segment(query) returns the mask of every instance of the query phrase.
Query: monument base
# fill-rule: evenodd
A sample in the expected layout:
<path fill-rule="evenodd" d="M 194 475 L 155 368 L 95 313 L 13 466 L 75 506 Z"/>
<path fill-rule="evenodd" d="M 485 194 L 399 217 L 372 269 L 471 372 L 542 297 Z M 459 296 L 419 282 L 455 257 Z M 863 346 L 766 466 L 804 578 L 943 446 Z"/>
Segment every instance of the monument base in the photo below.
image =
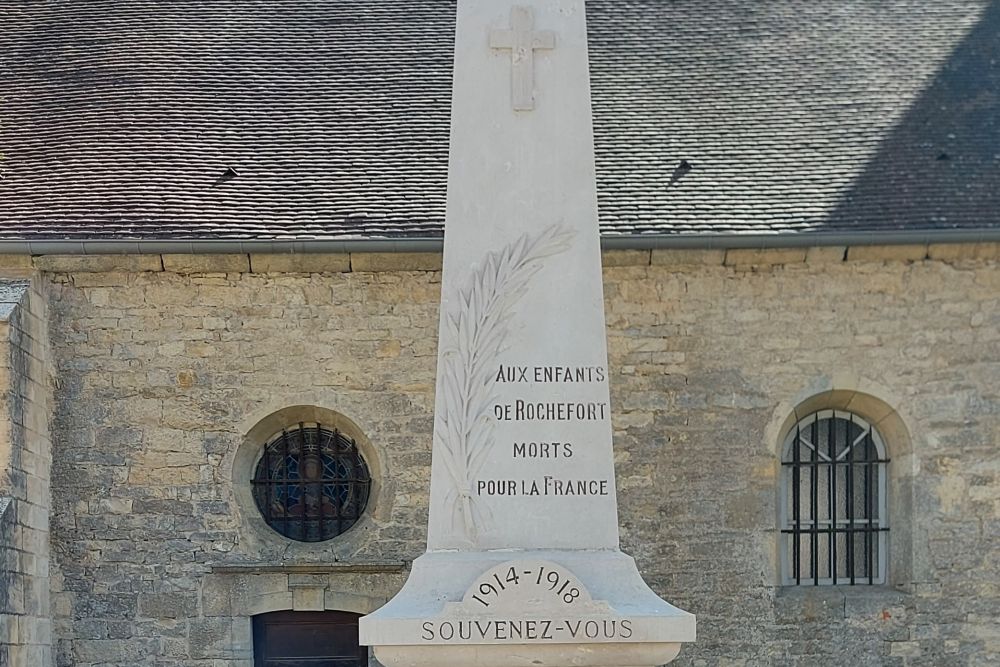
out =
<path fill-rule="evenodd" d="M 681 643 L 644 644 L 616 644 L 525 646 L 516 647 L 492 645 L 440 647 L 436 646 L 383 646 L 374 648 L 376 657 L 385 667 L 542 667 L 571 665 L 575 667 L 647 667 L 666 664 L 674 660 L 680 652 Z"/>
<path fill-rule="evenodd" d="M 389 667 L 656 667 L 677 657 L 683 643 L 695 640 L 695 617 L 661 600 L 643 581 L 632 558 L 616 550 L 504 550 L 469 552 L 429 552 L 416 560 L 404 589 L 385 606 L 360 620 L 360 643 L 374 647 L 376 658 Z"/>

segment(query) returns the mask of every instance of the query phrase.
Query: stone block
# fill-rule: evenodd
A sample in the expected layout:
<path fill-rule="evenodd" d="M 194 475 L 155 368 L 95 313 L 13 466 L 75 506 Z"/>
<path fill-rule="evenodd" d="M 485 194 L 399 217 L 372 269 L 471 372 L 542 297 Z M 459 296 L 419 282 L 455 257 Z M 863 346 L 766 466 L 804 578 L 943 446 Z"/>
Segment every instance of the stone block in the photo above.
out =
<path fill-rule="evenodd" d="M 847 261 L 872 262 L 912 262 L 924 260 L 927 256 L 929 246 L 921 244 L 914 245 L 887 245 L 851 246 L 847 252 Z"/>
<path fill-rule="evenodd" d="M 929 244 L 927 254 L 929 259 L 948 262 L 964 260 L 995 260 L 1000 258 L 1000 243 L 954 243 L 952 244 Z"/>
<path fill-rule="evenodd" d="M 33 263 L 35 268 L 42 271 L 57 273 L 135 272 L 158 272 L 163 270 L 160 255 L 122 254 L 120 255 L 41 255 L 34 258 Z"/>
<path fill-rule="evenodd" d="M 726 253 L 725 249 L 680 249 L 667 248 L 652 250 L 650 264 L 656 266 L 720 265 L 724 264 Z"/>
<path fill-rule="evenodd" d="M 138 608 L 136 595 L 128 594 L 91 594 L 78 596 L 74 602 L 73 612 L 75 617 L 80 618 L 126 619 L 134 618 Z"/>
<path fill-rule="evenodd" d="M 19 275 L 24 272 L 30 272 L 33 268 L 33 259 L 31 255 L 9 254 L 0 254 L 0 271 L 5 272 L 11 271 L 15 274 Z"/>
<path fill-rule="evenodd" d="M 724 262 L 726 266 L 756 266 L 779 265 L 804 262 L 806 258 L 806 248 L 768 248 L 764 249 L 752 248 L 738 248 L 726 250 Z"/>
<path fill-rule="evenodd" d="M 350 253 L 351 268 L 352 272 L 379 272 L 402 271 L 440 271 L 442 267 L 442 254 L 438 253 Z"/>
<path fill-rule="evenodd" d="M 890 644 L 890 655 L 901 657 L 918 657 L 922 655 L 921 644 L 916 641 L 897 641 Z"/>
<path fill-rule="evenodd" d="M 847 246 L 818 246 L 807 248 L 805 260 L 808 263 L 820 264 L 831 263 L 839 263 L 844 261 L 846 256 L 847 250 Z"/>
<path fill-rule="evenodd" d="M 73 274 L 71 278 L 74 285 L 81 288 L 94 287 L 128 287 L 135 274 L 118 271 L 114 272 L 78 272 Z"/>
<path fill-rule="evenodd" d="M 73 642 L 73 655 L 75 659 L 74 664 L 89 664 L 93 663 L 104 664 L 112 663 L 126 665 L 151 664 L 151 660 L 158 646 L 158 640 L 151 638 L 134 638 L 128 642 L 115 639 L 91 640 L 81 640 Z"/>
<path fill-rule="evenodd" d="M 792 588 L 784 590 L 775 599 L 775 618 L 777 622 L 794 624 L 806 622 L 816 622 L 833 623 L 843 620 L 845 606 L 844 593 L 832 587 Z"/>
<path fill-rule="evenodd" d="M 231 650 L 229 637 L 231 633 L 233 620 L 229 618 L 217 617 L 191 619 L 189 626 L 189 645 L 191 658 L 198 659 L 225 658 Z"/>
<path fill-rule="evenodd" d="M 194 616 L 197 610 L 197 599 L 194 593 L 173 592 L 171 593 L 143 594 L 138 599 L 140 616 L 151 618 L 188 618 Z"/>
<path fill-rule="evenodd" d="M 202 614 L 207 617 L 222 616 L 229 616 L 232 612 L 231 585 L 231 579 L 227 577 L 209 575 L 202 580 L 201 593 Z"/>
<path fill-rule="evenodd" d="M 308 253 L 292 254 L 250 254 L 250 261 L 251 271 L 255 273 L 342 273 L 351 271 L 351 255 L 346 253 L 337 254 L 331 253 Z"/>
<path fill-rule="evenodd" d="M 297 587 L 292 590 L 293 596 L 293 610 L 298 611 L 323 611 L 325 608 L 325 596 L 326 592 L 324 588 Z"/>
<path fill-rule="evenodd" d="M 605 250 L 602 254 L 602 265 L 604 268 L 628 266 L 649 266 L 651 262 L 651 250 Z"/>
<path fill-rule="evenodd" d="M 249 255 L 243 254 L 166 254 L 162 256 L 163 262 L 163 270 L 181 274 L 206 273 L 218 274 L 223 273 L 245 273 L 250 271 L 250 262 Z"/>
<path fill-rule="evenodd" d="M 231 601 L 232 609 L 252 609 L 264 599 L 281 600 L 272 609 L 291 608 L 292 596 L 288 584 L 288 575 L 279 573 L 267 573 L 258 575 L 228 576 L 218 575 L 211 577 L 212 585 L 203 592 L 203 604 L 208 600 L 209 596 L 224 596 Z"/>
<path fill-rule="evenodd" d="M 329 575 L 319 574 L 295 573 L 288 574 L 288 588 L 328 588 L 330 581 Z"/>

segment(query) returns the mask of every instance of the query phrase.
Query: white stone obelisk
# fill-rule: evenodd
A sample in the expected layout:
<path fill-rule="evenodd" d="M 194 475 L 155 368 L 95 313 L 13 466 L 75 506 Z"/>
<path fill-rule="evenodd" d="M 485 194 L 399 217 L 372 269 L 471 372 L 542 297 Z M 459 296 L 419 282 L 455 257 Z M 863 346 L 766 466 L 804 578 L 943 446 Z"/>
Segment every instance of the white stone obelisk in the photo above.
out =
<path fill-rule="evenodd" d="M 428 543 L 402 591 L 383 608 L 361 620 L 361 639 L 387 667 L 650 667 L 670 662 L 695 635 L 695 617 L 664 602 L 643 583 L 633 560 L 619 550 L 603 295 L 595 179 L 584 0 L 458 0 L 458 14 Z"/>

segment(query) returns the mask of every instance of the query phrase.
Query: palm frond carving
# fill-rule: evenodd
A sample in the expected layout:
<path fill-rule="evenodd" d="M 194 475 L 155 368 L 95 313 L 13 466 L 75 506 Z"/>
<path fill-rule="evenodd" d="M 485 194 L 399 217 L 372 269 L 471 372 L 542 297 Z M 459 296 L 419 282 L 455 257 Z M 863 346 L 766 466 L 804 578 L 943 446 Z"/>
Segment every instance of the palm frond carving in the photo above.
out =
<path fill-rule="evenodd" d="M 472 544 L 492 519 L 488 509 L 472 494 L 472 483 L 480 473 L 493 444 L 493 434 L 496 423 L 490 409 L 497 399 L 494 388 L 498 357 L 509 333 L 511 316 L 516 305 L 530 289 L 532 279 L 542 267 L 542 260 L 569 249 L 574 232 L 555 224 L 536 234 L 526 234 L 501 249 L 489 253 L 481 265 L 474 270 L 469 285 L 459 291 L 456 307 L 446 315 L 440 357 L 443 404 L 438 407 L 435 434 L 435 454 L 441 457 L 454 483 L 445 498 L 446 506 L 452 507 L 451 526 L 453 531 Z"/>

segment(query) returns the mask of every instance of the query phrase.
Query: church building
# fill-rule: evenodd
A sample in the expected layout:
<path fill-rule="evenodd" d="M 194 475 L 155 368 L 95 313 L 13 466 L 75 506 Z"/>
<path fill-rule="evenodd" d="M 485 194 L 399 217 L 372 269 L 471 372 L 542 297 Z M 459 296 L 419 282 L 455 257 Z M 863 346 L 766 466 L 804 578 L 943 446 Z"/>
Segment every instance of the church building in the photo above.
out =
<path fill-rule="evenodd" d="M 455 0 L 115 1 L 105 0 L 0 0 L 0 667 L 377 667 L 358 637 L 358 620 L 393 598 L 426 548 L 455 26 Z M 997 0 L 591 0 L 586 3 L 608 351 L 608 366 L 538 367 L 539 381 L 609 381 L 621 544 L 655 593 L 698 616 L 698 637 L 673 664 L 689 667 L 983 667 L 1000 664 L 1000 6 Z M 574 442 L 515 442 L 512 455 L 544 464 L 574 454 Z M 557 480 L 560 494 L 599 493 L 599 488 Z M 568 529 L 586 532 L 592 519 L 582 512 Z"/>

